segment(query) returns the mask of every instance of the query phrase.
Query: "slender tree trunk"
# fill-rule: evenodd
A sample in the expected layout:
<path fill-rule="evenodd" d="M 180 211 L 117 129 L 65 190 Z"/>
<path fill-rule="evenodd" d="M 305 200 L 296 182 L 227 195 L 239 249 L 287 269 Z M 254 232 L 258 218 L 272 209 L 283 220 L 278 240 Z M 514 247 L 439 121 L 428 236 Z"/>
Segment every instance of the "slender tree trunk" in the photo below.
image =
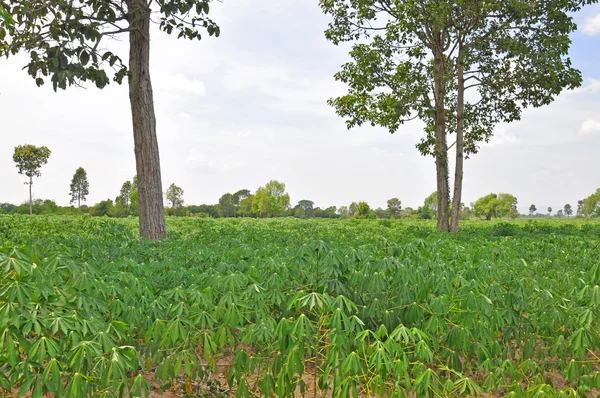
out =
<path fill-rule="evenodd" d="M 156 130 L 156 122 L 151 81 L 149 69 L 150 41 L 150 10 L 146 0 L 127 0 L 130 32 L 129 83 L 129 93 L 132 115 L 137 174 L 138 178 L 138 204 L 140 237 L 152 240 L 166 239 L 166 232 L 159 152 Z"/>
<path fill-rule="evenodd" d="M 464 80 L 463 49 L 462 44 L 459 45 L 457 60 L 457 115 L 456 138 L 456 159 L 455 170 L 454 189 L 452 203 L 452 210 L 450 232 L 457 232 L 459 227 L 460 215 L 461 207 L 464 159 L 464 95 L 465 91 Z"/>
<path fill-rule="evenodd" d="M 32 215 L 33 214 L 32 209 L 32 178 L 30 175 L 29 190 L 29 199 L 30 215 Z"/>
<path fill-rule="evenodd" d="M 439 49 L 434 51 L 434 69 L 435 131 L 436 144 L 435 149 L 435 159 L 436 167 L 438 208 L 437 217 L 438 221 L 437 228 L 440 231 L 449 231 L 449 211 L 448 213 L 449 192 L 448 147 L 447 147 L 445 119 L 445 79 L 445 61 L 443 52 Z"/>

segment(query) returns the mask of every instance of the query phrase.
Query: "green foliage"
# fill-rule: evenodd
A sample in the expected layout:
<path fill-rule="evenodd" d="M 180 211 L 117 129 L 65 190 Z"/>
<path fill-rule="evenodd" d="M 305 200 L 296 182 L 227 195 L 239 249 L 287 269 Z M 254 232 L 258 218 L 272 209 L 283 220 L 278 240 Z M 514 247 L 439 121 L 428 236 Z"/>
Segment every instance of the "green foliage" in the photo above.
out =
<path fill-rule="evenodd" d="M 92 216 L 100 216 L 109 215 L 109 213 L 112 209 L 114 207 L 113 202 L 112 200 L 108 199 L 106 200 L 98 203 L 89 209 L 89 214 Z"/>
<path fill-rule="evenodd" d="M 259 187 L 253 197 L 251 207 L 252 205 L 252 215 L 259 217 L 268 217 L 281 216 L 285 210 L 289 209 L 290 201 L 290 197 L 285 191 L 285 183 L 274 180 L 270 180 L 264 187 Z"/>
<path fill-rule="evenodd" d="M 127 65 L 123 61 L 120 56 L 104 45 L 103 39 L 129 32 L 133 23 L 142 17 L 142 11 L 153 12 L 153 20 L 157 22 L 161 30 L 169 34 L 177 32 L 178 38 L 201 39 L 200 29 L 205 30 L 211 36 L 219 36 L 221 30 L 207 15 L 209 11 L 209 0 L 183 0 L 169 1 L 159 0 L 150 4 L 148 10 L 137 10 L 134 2 L 121 3 L 93 0 L 86 2 L 85 6 L 74 7 L 71 1 L 63 0 L 48 2 L 21 0 L 13 0 L 7 4 L 2 16 L 5 19 L 12 14 L 13 23 L 8 26 L 0 25 L 0 37 L 8 32 L 6 45 L 0 48 L 0 55 L 14 55 L 25 50 L 29 53 L 30 61 L 25 67 L 39 87 L 49 78 L 55 91 L 74 84 L 90 81 L 101 89 L 111 82 L 107 70 L 114 71 L 113 80 L 120 84 L 128 73 Z"/>
<path fill-rule="evenodd" d="M 596 217 L 600 216 L 600 187 L 594 193 L 587 197 L 588 198 L 583 199 L 581 209 L 581 213 L 585 218 L 594 216 Z"/>
<path fill-rule="evenodd" d="M 131 203 L 131 195 L 133 190 L 133 186 L 131 182 L 129 181 L 125 181 L 122 186 L 120 190 L 119 200 L 127 211 L 129 212 Z"/>
<path fill-rule="evenodd" d="M 222 195 L 219 200 L 219 204 L 221 212 L 221 216 L 226 217 L 234 217 L 236 212 L 236 199 L 233 194 L 229 193 L 225 193 L 227 194 Z"/>
<path fill-rule="evenodd" d="M 321 0 L 320 5 L 324 13 L 332 17 L 325 34 L 327 39 L 336 44 L 351 42 L 350 59 L 335 75 L 335 79 L 347 85 L 348 94 L 327 101 L 345 121 L 348 128 L 369 124 L 383 127 L 393 134 L 405 123 L 419 118 L 425 125 L 425 135 L 416 146 L 421 153 L 435 157 L 440 213 L 438 228 L 448 230 L 448 136 L 456 133 L 457 174 L 463 175 L 462 159 L 478 152 L 480 143 L 489 141 L 497 124 L 519 120 L 523 108 L 544 106 L 552 102 L 563 89 L 571 89 L 581 84 L 581 73 L 573 67 L 568 55 L 571 33 L 577 29 L 571 14 L 583 6 L 597 1 L 557 0 L 534 2 L 527 0 L 495 1 L 448 1 Z M 460 201 L 460 183 L 455 193 L 455 201 Z M 471 95 L 464 95 L 469 90 L 475 92 Z"/>
<path fill-rule="evenodd" d="M 171 202 L 171 208 L 174 209 L 178 208 L 182 206 L 184 202 L 183 197 L 184 192 L 182 188 L 177 186 L 173 182 L 169 187 L 166 192 L 166 197 L 169 202 Z"/>
<path fill-rule="evenodd" d="M 437 218 L 438 206 L 438 192 L 434 192 L 429 195 L 429 196 L 425 198 L 423 206 L 423 208 L 430 211 L 432 215 L 433 216 L 429 218 Z"/>
<path fill-rule="evenodd" d="M 355 212 L 353 214 L 353 218 L 362 219 L 373 219 L 377 218 L 377 216 L 375 212 L 371 210 L 371 209 L 367 202 L 361 201 L 357 203 Z"/>
<path fill-rule="evenodd" d="M 559 395 L 546 380 L 545 374 L 563 375 L 565 384 L 582 396 L 592 395 L 600 382 L 595 354 L 600 347 L 600 269 L 597 245 L 600 235 L 600 224 L 555 222 L 466 223 L 458 237 L 435 234 L 434 223 L 360 220 L 228 219 L 221 220 L 169 218 L 169 240 L 138 244 L 136 221 L 85 217 L 27 216 L 0 216 L 0 390 L 20 396 L 147 396 L 151 388 L 148 378 L 187 396 L 209 396 L 215 379 L 224 380 L 217 390 L 222 395 L 290 397 L 312 375 L 316 395 L 349 397 L 362 392 L 371 396 L 516 396 Z"/>
<path fill-rule="evenodd" d="M 391 218 L 399 218 L 401 213 L 402 208 L 401 205 L 401 201 L 397 198 L 392 198 L 387 201 L 387 210 L 390 215 Z"/>
<path fill-rule="evenodd" d="M 203 396 L 216 377 L 224 381 L 219 390 L 225 395 L 291 396 L 310 373 L 318 395 L 350 397 L 360 390 L 373 396 L 498 396 L 517 389 L 533 394 L 557 394 L 543 376 L 548 372 L 564 375 L 565 381 L 583 397 L 593 392 L 598 379 L 593 353 L 599 349 L 600 273 L 597 249 L 600 225 L 588 222 L 585 232 L 575 224 L 547 223 L 490 223 L 466 222 L 459 239 L 434 233 L 434 223 L 373 222 L 368 220 L 327 221 L 323 220 L 169 219 L 169 240 L 138 245 L 135 221 L 89 218 L 4 216 L 0 218 L 0 269 L 0 389 L 35 396 L 144 396 L 150 392 L 149 377 L 188 396 Z"/>
<path fill-rule="evenodd" d="M 114 206 L 108 207 L 106 214 L 110 217 L 119 218 L 126 217 L 128 213 L 123 204 L 122 201 L 118 201 L 116 202 L 115 202 Z"/>
<path fill-rule="evenodd" d="M 87 178 L 87 174 L 85 170 L 80 166 L 76 171 L 73 177 L 72 181 L 70 185 L 71 204 L 76 203 L 80 207 L 82 199 L 84 202 L 89 192 L 89 182 Z"/>
<path fill-rule="evenodd" d="M 129 212 L 127 212 L 131 215 L 136 216 L 138 215 L 138 192 L 137 187 L 133 188 L 132 189 L 129 198 Z"/>
<path fill-rule="evenodd" d="M 473 205 L 473 213 L 476 217 L 483 218 L 489 221 L 494 217 L 507 217 L 513 219 L 518 217 L 518 212 L 516 207 L 517 203 L 517 198 L 513 195 L 505 193 L 496 194 L 492 193 L 478 199 Z"/>
<path fill-rule="evenodd" d="M 564 207 L 564 214 L 568 216 L 566 217 L 570 217 L 571 216 L 573 212 L 572 207 L 570 204 L 565 204 Z"/>
<path fill-rule="evenodd" d="M 27 144 L 17 146 L 14 150 L 13 159 L 18 169 L 19 174 L 23 174 L 30 178 L 41 176 L 40 168 L 47 163 L 51 152 L 46 146 L 37 147 L 33 145 Z"/>
<path fill-rule="evenodd" d="M 530 204 L 529 211 L 529 215 L 531 216 L 537 211 L 537 207 L 533 204 L 531 206 Z"/>

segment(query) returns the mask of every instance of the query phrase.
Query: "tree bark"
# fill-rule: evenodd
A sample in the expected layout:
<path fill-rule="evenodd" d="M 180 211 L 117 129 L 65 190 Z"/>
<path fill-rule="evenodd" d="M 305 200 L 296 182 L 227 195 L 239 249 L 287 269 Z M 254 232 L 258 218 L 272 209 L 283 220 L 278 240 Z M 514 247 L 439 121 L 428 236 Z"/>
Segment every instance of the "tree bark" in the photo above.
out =
<path fill-rule="evenodd" d="M 458 232 L 460 217 L 462 193 L 462 187 L 464 170 L 463 166 L 464 162 L 464 95 L 465 91 L 464 78 L 463 53 L 463 46 L 459 44 L 457 59 L 457 115 L 456 138 L 456 159 L 455 170 L 454 189 L 452 203 L 452 210 L 450 232 Z"/>
<path fill-rule="evenodd" d="M 129 93 L 132 116 L 137 175 L 138 179 L 138 204 L 140 237 L 152 240 L 167 238 L 164 210 L 159 151 L 156 130 L 156 122 L 151 81 L 149 69 L 150 41 L 150 9 L 145 0 L 127 0 L 128 9 L 130 46 L 129 61 L 130 74 L 129 79 Z"/>
<path fill-rule="evenodd" d="M 32 212 L 32 178 L 30 175 L 30 181 L 28 185 L 29 185 L 29 198 L 30 198 L 29 202 L 30 212 L 30 217 L 33 213 Z"/>
<path fill-rule="evenodd" d="M 435 134 L 436 138 L 435 155 L 437 186 L 438 212 L 437 216 L 438 220 L 437 227 L 439 231 L 449 231 L 449 214 L 448 210 L 449 192 L 448 150 L 446 137 L 445 104 L 446 79 L 445 72 L 445 60 L 443 52 L 440 48 L 434 51 L 434 93 L 435 107 L 434 111 L 435 123 Z"/>

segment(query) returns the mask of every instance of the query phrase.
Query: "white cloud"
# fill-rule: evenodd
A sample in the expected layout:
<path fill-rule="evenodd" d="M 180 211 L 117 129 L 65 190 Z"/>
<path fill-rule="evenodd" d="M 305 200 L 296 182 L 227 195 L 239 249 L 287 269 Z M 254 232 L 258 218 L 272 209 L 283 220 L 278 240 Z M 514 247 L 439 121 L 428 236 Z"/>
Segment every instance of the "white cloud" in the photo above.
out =
<path fill-rule="evenodd" d="M 588 119 L 583 122 L 581 126 L 580 131 L 581 135 L 588 135 L 599 134 L 600 132 L 600 120 Z"/>
<path fill-rule="evenodd" d="M 587 18 L 584 23 L 583 30 L 584 33 L 591 36 L 595 35 L 600 33 L 600 14 L 595 15 L 597 16 Z"/>
<path fill-rule="evenodd" d="M 206 96 L 206 90 L 205 86 L 203 82 L 195 79 L 190 79 L 181 73 L 174 75 L 170 75 L 158 80 L 158 87 L 163 90 L 168 91 L 174 91 L 190 93 L 199 96 Z"/>
<path fill-rule="evenodd" d="M 502 146 L 515 145 L 520 143 L 521 141 L 515 136 L 513 132 L 502 128 L 498 128 L 494 133 L 494 136 L 490 140 L 489 144 L 481 144 L 484 145 L 488 145 L 492 147 L 498 146 Z"/>
<path fill-rule="evenodd" d="M 248 166 L 245 162 L 236 160 L 230 161 L 224 161 L 218 158 L 208 156 L 207 154 L 200 152 L 196 148 L 190 150 L 189 154 L 185 161 L 185 162 L 189 169 L 201 170 L 208 171 L 206 170 L 219 171 L 228 171 L 242 168 Z"/>

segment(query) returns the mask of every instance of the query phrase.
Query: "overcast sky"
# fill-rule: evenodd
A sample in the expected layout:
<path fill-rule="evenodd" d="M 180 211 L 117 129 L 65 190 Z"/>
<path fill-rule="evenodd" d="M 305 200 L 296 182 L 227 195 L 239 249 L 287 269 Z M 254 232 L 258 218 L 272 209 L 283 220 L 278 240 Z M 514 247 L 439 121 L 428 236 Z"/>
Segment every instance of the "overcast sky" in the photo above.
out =
<path fill-rule="evenodd" d="M 323 37 L 329 17 L 322 15 L 317 2 L 284 0 L 278 7 L 268 0 L 226 0 L 211 6 L 212 17 L 221 25 L 221 38 L 190 42 L 153 31 L 151 60 L 164 190 L 173 182 L 183 188 L 186 204 L 216 203 L 223 193 L 256 188 L 273 178 L 285 182 L 293 204 L 302 199 L 314 200 L 316 206 L 347 205 L 353 201 L 365 200 L 373 207 L 384 207 L 388 198 L 399 197 L 404 206 L 418 207 L 436 187 L 434 159 L 421 156 L 415 147 L 423 133 L 419 122 L 406 125 L 393 135 L 381 128 L 364 127 L 347 130 L 344 122 L 325 101 L 345 92 L 344 85 L 334 82 L 333 75 L 348 58 L 348 47 L 336 47 Z M 69 185 L 76 168 L 85 167 L 90 181 L 89 204 L 117 196 L 122 183 L 136 174 L 127 87 L 112 84 L 104 90 L 73 88 L 54 94 L 50 82 L 39 89 L 23 69 L 28 58 L 19 56 L 0 60 L 0 202 L 22 203 L 28 196 L 25 177 L 18 174 L 11 156 L 16 144 L 47 145 L 53 153 L 33 186 L 35 198 L 51 198 L 63 206 L 69 203 Z M 522 121 L 498 127 L 492 140 L 465 164 L 464 201 L 466 205 L 489 192 L 508 192 L 517 196 L 522 213 L 534 202 L 542 213 L 549 205 L 556 209 L 593 193 L 600 185 L 600 5 L 593 5 L 576 15 L 579 30 L 572 36 L 572 61 L 584 73 L 584 85 L 575 91 L 563 93 L 550 107 L 524 111 Z M 110 46 L 126 51 L 125 42 L 108 42 Z"/>

